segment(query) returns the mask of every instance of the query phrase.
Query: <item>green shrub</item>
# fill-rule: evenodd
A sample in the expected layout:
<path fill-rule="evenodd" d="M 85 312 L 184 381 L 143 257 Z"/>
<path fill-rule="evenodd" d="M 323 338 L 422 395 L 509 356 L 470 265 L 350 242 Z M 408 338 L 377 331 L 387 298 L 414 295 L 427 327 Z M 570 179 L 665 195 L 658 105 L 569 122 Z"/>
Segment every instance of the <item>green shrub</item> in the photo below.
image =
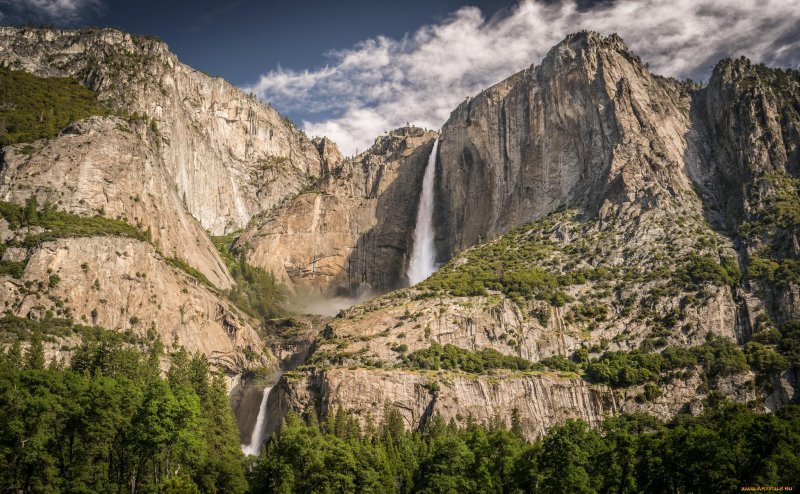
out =
<path fill-rule="evenodd" d="M 95 115 L 107 115 L 112 112 L 98 101 L 95 93 L 72 78 L 42 78 L 26 72 L 11 70 L 5 67 L 0 67 L 0 148 L 12 144 L 23 143 L 56 136 L 69 123 Z"/>
<path fill-rule="evenodd" d="M 56 287 L 60 281 L 60 277 L 59 276 L 55 274 L 51 274 L 49 277 L 48 282 L 48 288 L 52 289 Z"/>
<path fill-rule="evenodd" d="M 165 258 L 166 262 L 172 266 L 180 269 L 192 277 L 196 279 L 202 283 L 208 286 L 213 288 L 215 286 L 208 279 L 204 274 L 181 259 L 172 257 L 174 258 Z"/>
<path fill-rule="evenodd" d="M 735 262 L 728 258 L 722 258 L 722 265 L 714 256 L 692 254 L 688 258 L 685 264 L 676 272 L 675 277 L 683 286 L 687 290 L 696 290 L 706 284 L 710 284 L 719 286 L 735 284 L 739 280 L 740 272 Z"/>
<path fill-rule="evenodd" d="M 787 359 L 790 365 L 796 368 L 800 367 L 800 321 L 794 320 L 790 320 L 781 325 L 780 329 L 781 337 L 778 345 L 778 349 Z"/>
<path fill-rule="evenodd" d="M 754 256 L 751 261 L 748 271 L 748 278 L 761 280 L 774 285 L 779 288 L 783 288 L 792 284 L 796 285 L 800 284 L 800 261 L 793 259 L 784 259 L 779 262 Z"/>
<path fill-rule="evenodd" d="M 582 369 L 578 364 L 561 355 L 552 355 L 554 356 L 547 357 L 540 360 L 540 363 L 550 369 L 565 372 L 570 372 L 580 374 Z"/>
<path fill-rule="evenodd" d="M 590 362 L 586 369 L 586 375 L 588 379 L 594 382 L 610 385 L 614 387 L 627 387 L 657 380 L 664 364 L 664 359 L 659 353 L 645 353 L 638 350 L 630 352 L 619 351 L 605 352 L 601 357 Z"/>
<path fill-rule="evenodd" d="M 773 327 L 767 327 L 752 335 L 752 341 L 763 344 L 776 344 L 780 342 L 781 338 L 781 332 L 777 329 Z"/>
<path fill-rule="evenodd" d="M 750 341 L 745 347 L 745 352 L 748 364 L 757 373 L 763 375 L 774 372 L 780 372 L 789 368 L 789 362 L 785 357 L 770 347 L 756 342 Z"/>
<path fill-rule="evenodd" d="M 10 261 L 4 260 L 0 262 L 0 275 L 9 275 L 17 279 L 21 279 L 24 273 L 26 266 L 26 262 Z"/>
<path fill-rule="evenodd" d="M 733 341 L 727 338 L 710 335 L 708 339 L 704 344 L 694 348 L 693 350 L 699 361 L 710 378 L 729 376 L 747 371 L 749 369 L 745 355 Z"/>
<path fill-rule="evenodd" d="M 652 401 L 659 397 L 662 393 L 661 388 L 657 384 L 649 383 L 644 386 L 644 396 L 647 401 Z"/>
<path fill-rule="evenodd" d="M 474 352 L 448 344 L 443 347 L 434 341 L 429 348 L 415 351 L 404 358 L 402 364 L 405 368 L 460 371 L 471 373 L 481 374 L 493 369 L 506 369 L 524 371 L 543 368 L 542 366 L 519 357 L 503 354 L 493 349 L 484 349 Z"/>
<path fill-rule="evenodd" d="M 678 347 L 667 347 L 660 353 L 664 360 L 663 370 L 674 370 L 692 367 L 698 364 L 698 360 L 696 355 L 690 348 Z"/>
<path fill-rule="evenodd" d="M 577 320 L 582 321 L 604 321 L 607 319 L 608 309 L 605 305 L 590 305 L 578 304 L 573 307 L 573 311 L 577 314 Z"/>

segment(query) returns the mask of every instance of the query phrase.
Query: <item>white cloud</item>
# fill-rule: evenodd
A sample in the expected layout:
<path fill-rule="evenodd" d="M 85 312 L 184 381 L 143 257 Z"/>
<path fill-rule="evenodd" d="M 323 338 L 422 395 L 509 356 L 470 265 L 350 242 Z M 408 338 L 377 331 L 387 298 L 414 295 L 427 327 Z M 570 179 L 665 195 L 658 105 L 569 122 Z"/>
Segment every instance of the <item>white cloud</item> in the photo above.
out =
<path fill-rule="evenodd" d="M 103 0 L 0 0 L 0 19 L 8 18 L 13 22 L 28 22 L 51 23 L 62 25 L 71 25 L 81 22 L 86 16 L 96 13 L 104 8 Z"/>
<path fill-rule="evenodd" d="M 607 33 L 618 32 L 630 48 L 648 62 L 654 72 L 675 77 L 707 78 L 713 64 L 720 58 L 743 55 L 767 64 L 796 67 L 800 62 L 800 2 L 794 0 L 622 0 L 581 11 L 572 0 L 557 4 L 547 4 L 534 0 L 523 0 L 503 16 L 487 20 L 476 7 L 464 7 L 439 24 L 425 26 L 401 39 L 381 37 L 366 40 L 349 49 L 332 52 L 330 65 L 317 70 L 295 71 L 278 68 L 262 76 L 257 83 L 248 88 L 283 111 L 323 112 L 336 116 L 303 122 L 304 130 L 313 135 L 327 135 L 337 142 L 346 154 L 365 149 L 378 134 L 409 122 L 431 128 L 439 128 L 448 117 L 451 110 L 467 96 L 477 92 L 540 60 L 547 51 L 570 33 L 585 29 Z"/>

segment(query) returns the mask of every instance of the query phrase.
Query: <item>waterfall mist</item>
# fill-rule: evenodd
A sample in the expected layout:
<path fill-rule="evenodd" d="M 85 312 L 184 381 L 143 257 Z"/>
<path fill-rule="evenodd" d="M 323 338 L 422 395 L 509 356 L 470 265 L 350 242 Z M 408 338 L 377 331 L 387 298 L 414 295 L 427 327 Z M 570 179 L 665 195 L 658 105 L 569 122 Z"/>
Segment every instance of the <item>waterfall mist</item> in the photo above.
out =
<path fill-rule="evenodd" d="M 412 252 L 407 272 L 410 285 L 414 285 L 430 276 L 436 270 L 435 261 L 436 255 L 434 242 L 433 211 L 434 204 L 433 199 L 436 163 L 438 146 L 438 138 L 434 144 L 425 170 L 417 215 Z"/>
<path fill-rule="evenodd" d="M 327 297 L 319 295 L 314 296 L 310 295 L 303 295 L 299 296 L 292 302 L 291 306 L 301 313 L 334 317 L 342 310 L 348 309 L 354 305 L 361 303 L 374 297 L 377 294 L 372 290 L 368 288 L 356 290 L 352 296 L 339 296 Z"/>

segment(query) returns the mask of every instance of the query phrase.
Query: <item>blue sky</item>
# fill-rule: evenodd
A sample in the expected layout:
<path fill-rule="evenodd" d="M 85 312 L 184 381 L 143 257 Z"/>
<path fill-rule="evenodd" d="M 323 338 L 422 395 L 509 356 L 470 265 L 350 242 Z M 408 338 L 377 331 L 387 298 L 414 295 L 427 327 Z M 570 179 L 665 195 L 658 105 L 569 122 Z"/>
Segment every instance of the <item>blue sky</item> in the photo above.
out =
<path fill-rule="evenodd" d="M 453 0 L 363 1 L 359 0 L 278 2 L 247 0 L 216 2 L 205 0 L 0 0 L 0 23 L 53 23 L 58 25 L 115 27 L 136 33 L 155 35 L 165 40 L 184 63 L 225 78 L 248 91 L 252 91 L 297 122 L 309 135 L 328 135 L 349 155 L 366 148 L 379 134 L 408 122 L 430 128 L 439 128 L 461 100 L 537 62 L 552 47 L 570 33 L 586 28 L 606 34 L 617 32 L 655 73 L 680 78 L 707 79 L 714 64 L 721 58 L 745 55 L 754 61 L 782 67 L 800 68 L 800 0 L 479 0 L 468 2 Z"/>

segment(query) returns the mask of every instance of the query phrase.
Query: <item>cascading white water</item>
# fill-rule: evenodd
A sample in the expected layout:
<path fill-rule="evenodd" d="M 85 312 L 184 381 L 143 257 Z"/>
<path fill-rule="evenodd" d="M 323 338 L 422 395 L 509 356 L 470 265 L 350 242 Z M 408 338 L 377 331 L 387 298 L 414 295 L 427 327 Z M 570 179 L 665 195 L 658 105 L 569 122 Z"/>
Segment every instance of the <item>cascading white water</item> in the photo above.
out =
<path fill-rule="evenodd" d="M 246 445 L 242 445 L 242 449 L 245 455 L 250 455 L 259 456 L 263 439 L 267 409 L 267 400 L 272 387 L 270 386 L 264 389 L 259 411 L 255 425 L 251 434 L 251 438 L 250 443 Z"/>
<path fill-rule="evenodd" d="M 425 170 L 417 215 L 412 252 L 407 272 L 407 276 L 412 286 L 429 277 L 436 270 L 435 261 L 436 256 L 434 240 L 433 213 L 434 204 L 433 199 L 435 173 L 438 145 L 438 138 L 434 144 Z"/>

